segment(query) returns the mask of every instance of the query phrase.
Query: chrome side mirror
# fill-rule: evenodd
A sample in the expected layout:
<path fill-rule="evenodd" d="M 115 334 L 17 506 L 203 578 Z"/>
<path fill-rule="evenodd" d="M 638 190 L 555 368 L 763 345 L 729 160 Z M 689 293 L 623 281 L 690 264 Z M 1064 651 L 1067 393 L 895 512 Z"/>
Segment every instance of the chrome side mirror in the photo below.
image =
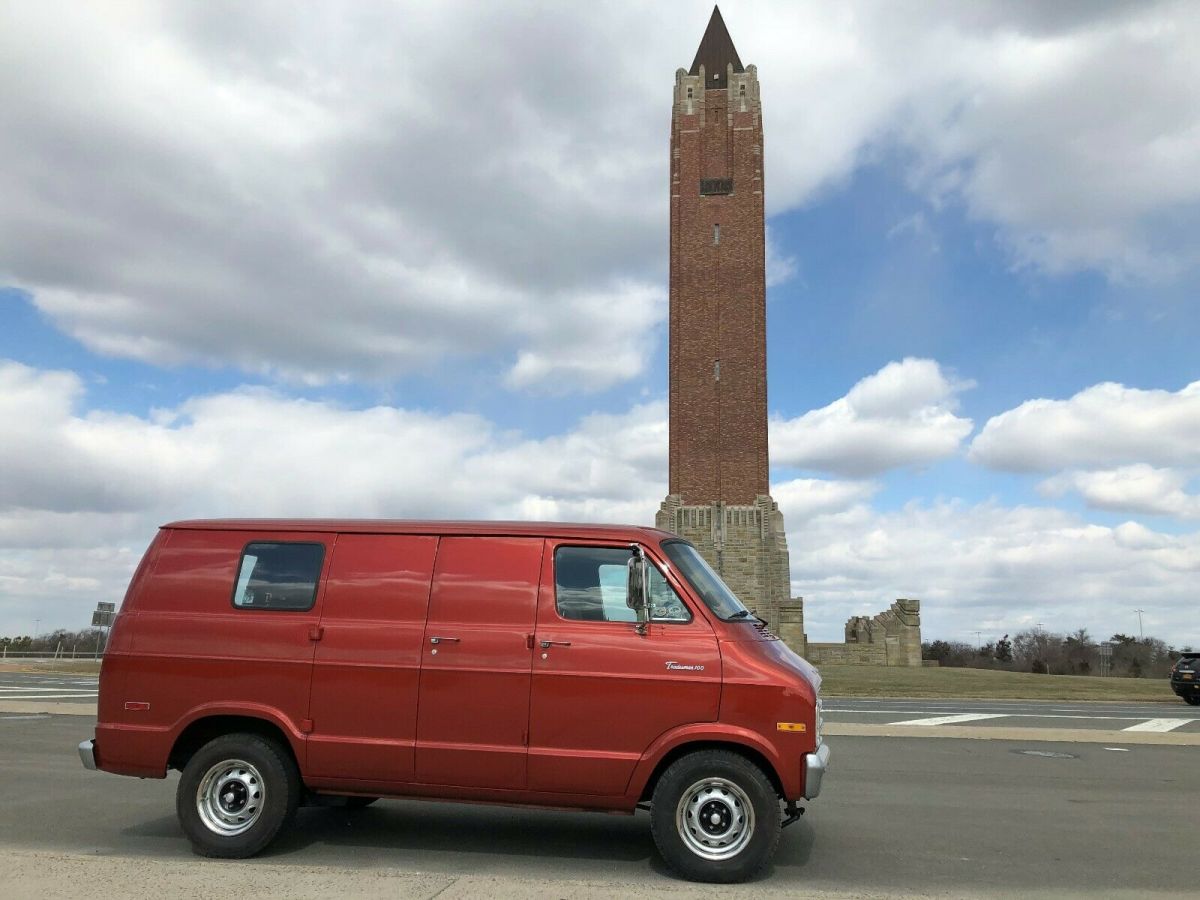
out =
<path fill-rule="evenodd" d="M 627 606 L 636 612 L 637 618 L 635 629 L 639 634 L 645 634 L 649 617 L 648 564 L 641 546 L 634 543 L 631 547 L 631 556 L 628 563 Z"/>

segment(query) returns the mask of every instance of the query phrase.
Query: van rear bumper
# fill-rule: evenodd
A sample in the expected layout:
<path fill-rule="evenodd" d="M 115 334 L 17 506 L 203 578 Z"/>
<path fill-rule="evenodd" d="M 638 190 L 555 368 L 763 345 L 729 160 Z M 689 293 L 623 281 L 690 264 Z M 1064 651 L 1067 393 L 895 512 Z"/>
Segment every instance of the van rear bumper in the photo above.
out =
<path fill-rule="evenodd" d="M 91 739 L 81 741 L 78 746 L 78 750 L 83 766 L 89 770 L 97 770 L 97 766 L 95 756 L 95 742 Z"/>
<path fill-rule="evenodd" d="M 805 781 L 804 798 L 810 800 L 816 798 L 821 790 L 823 777 L 829 765 L 830 755 L 830 749 L 828 744 L 823 743 L 816 751 L 805 756 Z"/>

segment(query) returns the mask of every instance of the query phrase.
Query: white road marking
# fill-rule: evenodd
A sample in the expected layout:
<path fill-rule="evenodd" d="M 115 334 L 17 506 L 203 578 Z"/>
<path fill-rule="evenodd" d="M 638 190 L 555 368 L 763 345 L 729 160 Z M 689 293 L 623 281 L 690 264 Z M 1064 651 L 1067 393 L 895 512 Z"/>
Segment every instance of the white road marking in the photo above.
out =
<path fill-rule="evenodd" d="M 1129 748 L 1108 747 L 1103 748 L 1106 750 L 1120 752 L 1131 752 Z"/>
<path fill-rule="evenodd" d="M 6 693 L 15 692 L 28 692 L 33 693 L 56 692 L 69 691 L 79 693 L 96 693 L 96 688 L 74 688 L 61 686 L 49 687 L 36 687 L 8 686 L 0 685 L 0 692 Z"/>
<path fill-rule="evenodd" d="M 901 725 L 934 726 L 963 723 L 973 721 L 1006 717 L 1007 714 L 961 714 L 914 719 L 887 724 Z"/>
<path fill-rule="evenodd" d="M 1131 732 L 1168 732 L 1194 721 L 1194 719 L 1162 718 L 1155 718 L 1121 730 Z"/>
<path fill-rule="evenodd" d="M 1141 722 L 1146 720 L 1146 715 L 1111 715 L 1081 714 L 1077 715 L 1057 713 L 1029 712 L 1015 710 L 999 714 L 1014 718 L 1038 719 L 1042 718 L 1057 719 L 1106 720 Z M 931 713 L 937 711 L 932 709 L 920 710 L 888 709 L 876 709 L 868 710 L 824 707 L 824 714 L 879 715 L 911 715 L 915 712 Z M 1200 722 L 1200 714 L 1182 721 L 1195 722 Z"/>
<path fill-rule="evenodd" d="M 97 698 L 97 694 L 60 694 L 40 695 L 33 696 L 27 695 L 6 695 L 0 691 L 0 700 L 4 700 L 30 702 L 41 700 L 88 700 Z"/>

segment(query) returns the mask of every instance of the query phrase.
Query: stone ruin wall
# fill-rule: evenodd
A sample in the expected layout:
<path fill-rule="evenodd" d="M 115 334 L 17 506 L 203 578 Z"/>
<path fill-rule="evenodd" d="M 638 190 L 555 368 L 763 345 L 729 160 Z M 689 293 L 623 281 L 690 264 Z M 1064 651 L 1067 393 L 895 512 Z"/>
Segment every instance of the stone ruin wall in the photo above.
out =
<path fill-rule="evenodd" d="M 885 611 L 873 617 L 861 616 L 850 617 L 845 626 L 846 643 L 808 643 L 806 658 L 815 665 L 868 665 L 898 667 L 922 667 L 919 600 L 898 599 Z"/>

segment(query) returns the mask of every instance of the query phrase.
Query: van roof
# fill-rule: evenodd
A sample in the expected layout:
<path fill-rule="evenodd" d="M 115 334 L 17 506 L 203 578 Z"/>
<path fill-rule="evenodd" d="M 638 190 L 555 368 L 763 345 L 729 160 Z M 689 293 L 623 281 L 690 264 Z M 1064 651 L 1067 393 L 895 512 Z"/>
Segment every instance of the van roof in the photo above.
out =
<path fill-rule="evenodd" d="M 201 519 L 176 521 L 165 524 L 162 528 L 188 530 L 362 533 L 512 536 L 556 536 L 603 540 L 624 540 L 639 539 L 645 542 L 657 542 L 667 538 L 678 538 L 673 533 L 650 527 L 625 525 L 578 523 L 513 521 L 460 521 L 375 519 Z"/>

